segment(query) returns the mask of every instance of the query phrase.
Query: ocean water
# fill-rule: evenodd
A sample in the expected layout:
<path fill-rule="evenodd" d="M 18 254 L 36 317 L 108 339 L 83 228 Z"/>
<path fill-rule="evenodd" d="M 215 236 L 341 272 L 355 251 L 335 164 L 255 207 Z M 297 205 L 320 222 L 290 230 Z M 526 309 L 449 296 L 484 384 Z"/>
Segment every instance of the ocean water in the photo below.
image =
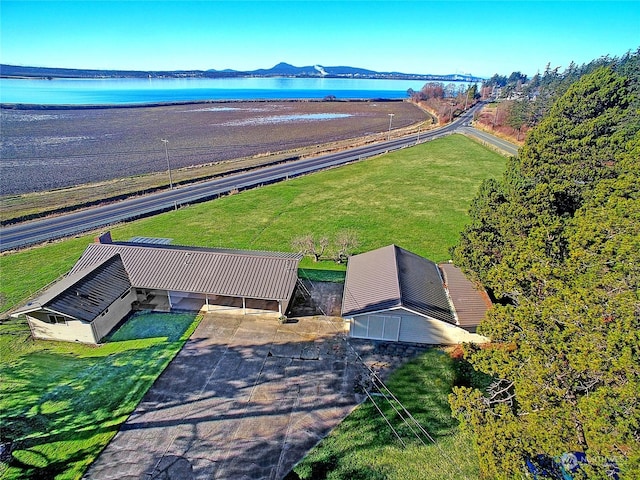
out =
<path fill-rule="evenodd" d="M 420 90 L 426 82 L 409 80 L 363 79 L 307 78 L 255 78 L 209 79 L 178 78 L 162 79 L 110 79 L 0 79 L 0 103 L 12 104 L 16 103 L 44 105 L 113 105 L 216 100 L 230 100 L 321 99 L 331 95 L 339 99 L 402 99 L 408 97 L 407 89 Z"/>

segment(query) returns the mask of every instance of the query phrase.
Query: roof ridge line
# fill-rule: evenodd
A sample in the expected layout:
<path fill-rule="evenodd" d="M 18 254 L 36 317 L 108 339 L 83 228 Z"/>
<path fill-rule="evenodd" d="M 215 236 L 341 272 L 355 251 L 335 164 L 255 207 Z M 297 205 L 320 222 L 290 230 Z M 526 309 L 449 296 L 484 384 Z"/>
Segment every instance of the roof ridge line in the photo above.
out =
<path fill-rule="evenodd" d="M 188 252 L 197 252 L 206 254 L 229 255 L 241 255 L 254 258 L 263 257 L 279 258 L 285 260 L 303 259 L 303 255 L 298 253 L 263 250 L 258 250 L 218 247 L 208 247 L 181 245 L 149 244 L 137 244 L 133 242 L 114 242 L 112 243 L 97 244 L 100 245 L 106 245 L 115 247 L 136 248 L 145 248 L 163 250 L 172 250 Z"/>
<path fill-rule="evenodd" d="M 399 294 L 398 296 L 400 301 L 398 306 L 403 306 L 405 305 L 402 285 L 401 281 L 399 261 L 399 256 L 400 250 L 403 250 L 399 246 L 392 242 L 392 246 L 394 250 L 394 255 L 395 271 L 398 289 Z"/>
<path fill-rule="evenodd" d="M 115 252 L 101 261 L 84 269 L 77 271 L 72 275 L 70 275 L 71 271 L 67 272 L 64 277 L 54 282 L 50 287 L 46 289 L 38 296 L 34 298 L 24 305 L 21 309 L 16 310 L 21 312 L 26 307 L 33 304 L 48 292 L 52 292 L 51 298 L 47 298 L 42 302 L 37 302 L 40 309 L 57 299 L 67 291 L 74 287 L 92 273 L 97 271 L 102 268 L 108 263 L 119 257 L 125 272 L 130 283 L 131 283 L 129 274 L 119 252 Z"/>

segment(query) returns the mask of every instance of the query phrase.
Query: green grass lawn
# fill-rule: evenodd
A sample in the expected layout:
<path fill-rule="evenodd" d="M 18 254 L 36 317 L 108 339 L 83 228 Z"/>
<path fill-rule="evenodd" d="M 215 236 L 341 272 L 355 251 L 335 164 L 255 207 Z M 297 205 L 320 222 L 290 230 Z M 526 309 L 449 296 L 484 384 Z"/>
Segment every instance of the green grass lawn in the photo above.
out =
<path fill-rule="evenodd" d="M 425 441 L 425 446 L 411 434 L 411 430 L 400 422 L 391 407 L 385 407 L 382 401 L 376 400 L 394 427 L 398 429 L 406 447 L 399 442 L 383 418 L 369 400 L 363 403 L 305 457 L 285 480 L 316 480 L 325 479 L 408 480 L 478 479 L 479 475 L 477 458 L 470 435 L 461 431 L 452 416 L 447 397 L 454 385 L 468 381 L 458 363 L 442 350 L 434 348 L 398 369 L 386 383 L 388 387 L 430 435 L 436 443 Z"/>
<path fill-rule="evenodd" d="M 12 462 L 0 464 L 0 477 L 4 479 L 31 478 L 78 479 L 117 432 L 120 425 L 135 408 L 145 393 L 177 353 L 200 321 L 192 314 L 147 314 L 134 315 L 100 347 L 70 343 L 32 340 L 25 323 L 17 321 L 0 324 L 0 429 L 2 442 L 13 442 Z"/>
<path fill-rule="evenodd" d="M 171 237 L 175 244 L 235 248 L 292 251 L 292 238 L 306 234 L 334 236 L 340 230 L 349 229 L 355 232 L 360 244 L 358 252 L 366 251 L 393 243 L 436 261 L 449 259 L 448 250 L 454 244 L 468 219 L 467 212 L 470 202 L 483 178 L 499 176 L 506 164 L 503 157 L 461 135 L 454 135 L 355 164 L 261 188 L 111 228 L 114 240 L 126 240 L 134 236 Z M 88 235 L 0 257 L 0 311 L 6 311 L 68 271 L 94 236 Z M 334 270 L 344 270 L 344 266 L 328 261 L 316 264 L 305 258 L 300 267 Z"/>
<path fill-rule="evenodd" d="M 468 206 L 482 179 L 502 173 L 505 158 L 462 136 L 455 135 L 359 163 L 265 187 L 111 228 L 114 240 L 126 240 L 133 236 L 170 237 L 175 244 L 290 251 L 293 237 L 308 234 L 333 236 L 342 229 L 354 230 L 359 240 L 359 252 L 394 243 L 435 261 L 449 259 L 448 251 L 466 222 Z M 12 465 L 0 467 L 1 477 L 77 478 L 104 447 L 187 338 L 193 316 L 157 323 L 142 315 L 124 325 L 105 345 L 98 347 L 31 340 L 25 322 L 14 320 L 0 325 L 0 412 L 2 441 L 15 441 Z M 397 395 L 409 402 L 409 409 L 432 428 L 438 440 L 438 448 L 414 445 L 404 451 L 397 448 L 387 430 L 378 424 L 370 405 L 363 405 L 301 465 L 298 471 L 303 479 L 326 466 L 332 478 L 437 478 L 443 454 L 456 457 L 462 471 L 476 472 L 469 439 L 462 436 L 451 418 L 445 398 L 454 380 L 445 355 L 434 350 L 418 363 L 406 367 L 390 382 Z M 0 256 L 0 312 L 13 307 L 69 270 L 94 235 L 88 235 L 15 253 Z M 328 261 L 315 264 L 306 258 L 301 265 L 304 275 L 338 282 L 344 276 L 344 266 Z M 422 470 L 426 462 L 435 468 L 434 476 Z"/>

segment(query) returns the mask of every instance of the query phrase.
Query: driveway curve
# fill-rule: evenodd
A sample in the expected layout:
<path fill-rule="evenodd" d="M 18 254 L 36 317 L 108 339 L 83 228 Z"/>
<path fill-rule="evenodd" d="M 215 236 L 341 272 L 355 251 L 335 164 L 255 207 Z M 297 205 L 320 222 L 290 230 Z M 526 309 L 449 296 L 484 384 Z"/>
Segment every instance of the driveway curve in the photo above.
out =
<path fill-rule="evenodd" d="M 354 381 L 356 368 L 344 338 L 342 319 L 327 317 L 307 317 L 283 324 L 268 317 L 207 315 L 180 352 L 158 379 L 114 438 L 84 475 L 85 479 L 279 479 L 286 475 L 299 460 L 358 404 Z"/>

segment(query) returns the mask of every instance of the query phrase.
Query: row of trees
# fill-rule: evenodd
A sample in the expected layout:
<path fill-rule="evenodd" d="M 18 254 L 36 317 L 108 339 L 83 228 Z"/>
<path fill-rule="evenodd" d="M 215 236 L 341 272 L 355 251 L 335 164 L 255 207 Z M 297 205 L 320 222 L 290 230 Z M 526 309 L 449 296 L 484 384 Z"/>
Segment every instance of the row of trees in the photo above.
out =
<path fill-rule="evenodd" d="M 466 95 L 470 99 L 475 98 L 478 91 L 478 86 L 475 84 L 471 85 L 461 84 L 456 85 L 452 83 L 446 84 L 439 82 L 428 82 L 422 87 L 420 91 L 414 91 L 413 89 L 409 89 L 407 93 L 414 101 L 425 101 L 431 99 L 443 99 L 447 98 L 454 99 L 464 99 Z"/>
<path fill-rule="evenodd" d="M 493 340 L 489 347 L 466 346 L 466 357 L 474 368 L 496 379 L 487 392 L 459 386 L 449 398 L 455 415 L 476 434 L 481 471 L 486 478 L 507 479 L 521 477 L 525 460 L 543 454 L 556 458 L 566 452 L 585 452 L 589 463 L 574 474 L 574 478 L 606 478 L 613 462 L 619 466 L 621 478 L 640 479 L 640 265 L 640 51 L 616 60 L 601 60 L 563 75 L 549 69 L 539 80 L 538 96 L 557 97 L 530 133 L 519 157 L 511 159 L 502 178 L 485 180 L 470 210 L 471 221 L 452 253 L 455 262 L 492 292 L 498 302 L 478 329 Z M 545 92 L 542 86 L 555 84 L 553 93 Z"/>
<path fill-rule="evenodd" d="M 481 90 L 486 98 L 490 92 L 499 92 L 498 99 L 500 103 L 500 109 L 505 112 L 504 121 L 498 123 L 510 126 L 517 133 L 518 139 L 523 131 L 533 127 L 548 115 L 552 106 L 567 90 L 578 79 L 602 67 L 610 67 L 622 73 L 628 69 L 638 68 L 634 60 L 638 54 L 638 49 L 635 53 L 630 52 L 620 58 L 605 56 L 582 65 L 578 65 L 572 62 L 564 71 L 560 72 L 560 67 L 551 68 L 549 63 L 542 74 L 537 73 L 530 79 L 520 72 L 514 72 L 507 77 L 496 74 L 482 84 Z"/>
<path fill-rule="evenodd" d="M 440 123 L 446 123 L 451 121 L 454 117 L 474 104 L 480 97 L 477 84 L 472 85 L 462 84 L 456 85 L 452 83 L 446 84 L 439 82 L 428 82 L 418 92 L 410 88 L 407 92 L 410 98 L 416 103 L 421 104 L 430 110 L 438 119 Z"/>

